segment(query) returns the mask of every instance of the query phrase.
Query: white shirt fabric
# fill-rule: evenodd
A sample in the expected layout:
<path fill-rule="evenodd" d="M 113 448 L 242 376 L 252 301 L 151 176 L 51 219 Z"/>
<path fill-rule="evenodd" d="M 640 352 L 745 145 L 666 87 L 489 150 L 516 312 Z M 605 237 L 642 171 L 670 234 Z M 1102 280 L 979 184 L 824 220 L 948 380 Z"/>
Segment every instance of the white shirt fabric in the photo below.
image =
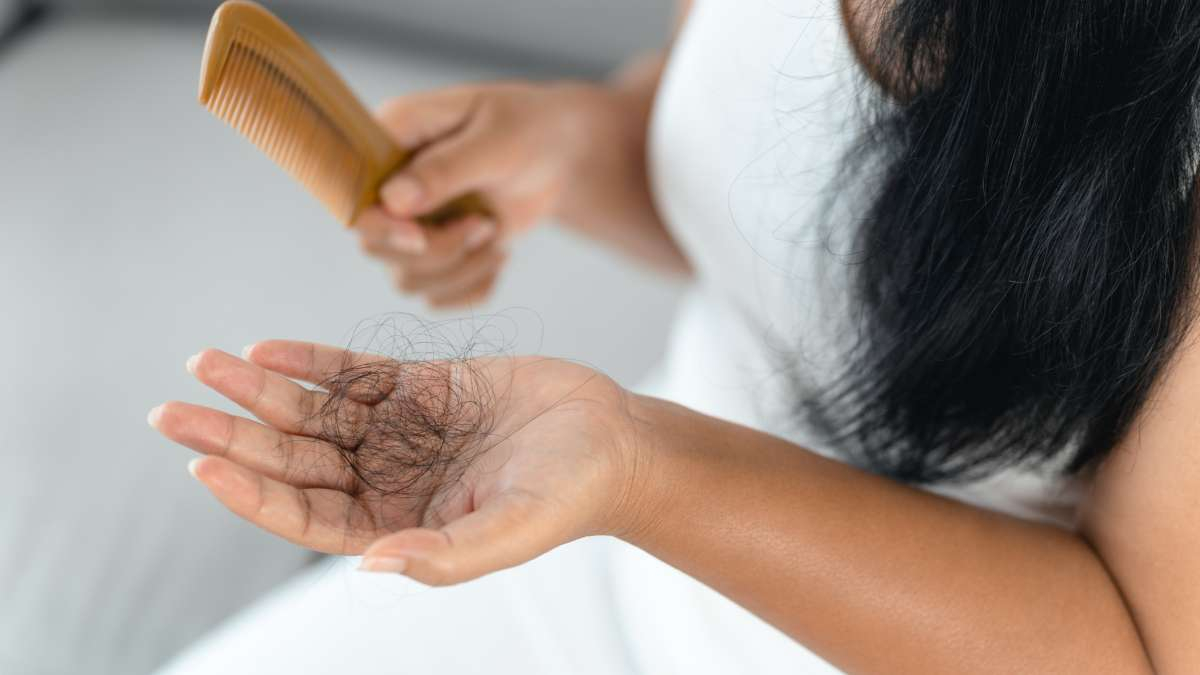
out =
<path fill-rule="evenodd" d="M 699 281 L 677 320 L 659 382 L 664 396 L 704 412 L 777 434 L 824 455 L 838 459 L 840 453 L 787 411 L 797 394 L 789 386 L 787 362 L 801 370 L 811 386 L 831 385 L 845 362 L 845 348 L 854 342 L 857 325 L 848 293 L 850 275 L 858 261 L 845 200 L 832 200 L 833 191 L 853 189 L 836 180 L 846 154 L 856 140 L 864 82 L 842 23 L 838 0 L 699 0 L 678 43 L 663 81 L 651 131 L 651 174 L 660 211 L 697 271 Z M 1082 485 L 1061 479 L 1053 467 L 1041 471 L 1009 470 L 972 485 L 936 488 L 937 492 L 995 510 L 1071 526 Z"/>
<path fill-rule="evenodd" d="M 835 0 L 699 0 L 676 46 L 663 82 L 651 129 L 651 175 L 660 210 L 697 270 L 697 284 L 682 308 L 663 364 L 641 389 L 713 415 L 778 434 L 829 457 L 837 451 L 785 414 L 790 394 L 783 364 L 787 357 L 818 385 L 835 376 L 853 322 L 846 293 L 852 242 L 828 198 L 842 158 L 853 141 L 860 82 Z M 389 673 L 463 672 L 582 673 L 832 673 L 837 671 L 800 645 L 715 592 L 631 546 L 602 537 L 567 545 L 529 564 L 451 589 L 424 589 L 406 580 L 355 573 L 351 561 L 332 562 L 301 576 L 182 656 L 167 672 L 174 675 L 215 672 L 301 675 L 332 672 Z M 937 491 L 952 497 L 1019 516 L 1071 525 L 1080 487 L 1047 474 L 1009 471 L 975 484 Z"/>

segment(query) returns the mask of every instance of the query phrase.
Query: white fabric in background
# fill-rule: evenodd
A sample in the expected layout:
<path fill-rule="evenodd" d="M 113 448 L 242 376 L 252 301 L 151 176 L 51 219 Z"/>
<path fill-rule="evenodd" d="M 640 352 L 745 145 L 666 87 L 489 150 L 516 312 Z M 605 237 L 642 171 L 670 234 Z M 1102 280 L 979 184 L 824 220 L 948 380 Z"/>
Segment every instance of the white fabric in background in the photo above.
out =
<path fill-rule="evenodd" d="M 836 0 L 699 0 L 667 70 L 653 125 L 652 172 L 661 210 L 698 269 L 699 282 L 678 316 L 664 363 L 643 389 L 721 417 L 783 435 L 824 454 L 838 456 L 811 430 L 794 428 L 782 414 L 789 395 L 777 358 L 800 348 L 805 371 L 819 384 L 834 375 L 851 321 L 846 300 L 848 234 L 835 219 L 819 223 L 828 188 L 854 132 L 855 66 L 843 33 Z M 498 574 L 448 591 L 424 591 L 419 605 L 379 610 L 369 582 L 347 583 L 341 575 L 303 581 L 261 605 L 180 661 L 169 675 L 216 672 L 267 675 L 314 675 L 341 657 L 357 673 L 476 672 L 481 669 L 500 673 L 629 672 L 668 674 L 832 673 L 837 671 L 810 652 L 717 593 L 632 547 L 608 539 L 574 543 L 517 571 Z M 1070 524 L 1076 487 L 1034 474 L 1009 472 L 972 486 L 942 492 L 984 506 L 1023 516 Z M 475 613 L 495 618 L 454 633 L 457 619 Z M 440 651 L 457 649 L 468 656 L 434 669 Z M 328 615 L 321 613 L 332 602 L 351 609 Z M 379 637 L 367 644 L 360 635 L 365 630 Z M 828 225 L 833 238 L 826 240 L 819 226 Z M 504 607 L 502 597 L 521 598 Z"/>
<path fill-rule="evenodd" d="M 542 673 L 585 675 L 632 672 L 637 668 L 627 651 L 625 629 L 613 607 L 613 595 L 607 561 L 611 540 L 596 538 L 565 546 L 527 565 L 497 573 L 469 584 L 434 590 L 398 576 L 356 572 L 357 559 L 334 559 L 311 568 L 186 652 L 177 665 L 162 674 L 280 675 L 353 674 Z"/>

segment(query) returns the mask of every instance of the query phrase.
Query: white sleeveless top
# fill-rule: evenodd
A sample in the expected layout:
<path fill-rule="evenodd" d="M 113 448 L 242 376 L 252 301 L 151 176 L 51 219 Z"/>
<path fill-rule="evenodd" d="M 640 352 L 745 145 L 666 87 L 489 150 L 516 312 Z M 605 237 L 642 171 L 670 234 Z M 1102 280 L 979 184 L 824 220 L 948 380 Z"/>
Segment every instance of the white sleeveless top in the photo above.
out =
<path fill-rule="evenodd" d="M 856 325 L 848 292 L 854 243 L 844 208 L 826 212 L 832 190 L 852 190 L 835 179 L 842 159 L 856 137 L 862 80 L 835 0 L 698 0 L 673 54 L 661 88 L 651 130 L 651 172 L 656 197 L 664 219 L 696 269 L 699 284 L 686 303 L 672 338 L 660 384 L 671 397 L 708 413 L 781 435 L 824 455 L 838 458 L 838 452 L 786 412 L 796 395 L 787 385 L 786 359 L 792 359 L 817 386 L 830 384 L 845 362 L 844 348 L 852 343 Z M 974 485 L 937 491 L 1014 515 L 1071 525 L 1080 487 L 1049 470 L 1009 471 Z"/>
<path fill-rule="evenodd" d="M 698 279 L 678 318 L 662 368 L 643 389 L 711 414 L 782 436 L 823 455 L 839 458 L 837 448 L 827 447 L 818 433 L 786 415 L 795 393 L 787 387 L 783 358 L 792 357 L 814 384 L 829 383 L 840 368 L 854 328 L 852 305 L 848 300 L 851 240 L 843 210 L 825 211 L 831 189 L 852 189 L 835 183 L 839 164 L 855 138 L 862 83 L 836 0 L 697 0 L 666 69 L 652 123 L 650 161 L 654 191 L 663 217 L 694 266 Z M 836 672 L 817 657 L 714 592 L 631 551 L 617 567 L 617 586 L 641 672 Z M 933 489 L 947 496 L 1020 517 L 1072 526 L 1082 487 L 1049 471 L 1010 470 L 970 485 Z"/>

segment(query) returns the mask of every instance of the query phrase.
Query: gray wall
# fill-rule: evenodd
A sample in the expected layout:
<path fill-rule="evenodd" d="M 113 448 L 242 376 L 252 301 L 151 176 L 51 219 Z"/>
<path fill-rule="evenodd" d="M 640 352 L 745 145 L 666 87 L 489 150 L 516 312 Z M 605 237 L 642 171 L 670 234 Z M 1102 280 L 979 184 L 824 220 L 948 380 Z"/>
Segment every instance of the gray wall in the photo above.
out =
<path fill-rule="evenodd" d="M 351 236 L 330 220 L 316 203 L 257 151 L 195 104 L 196 77 L 207 20 L 201 15 L 168 22 L 124 13 L 120 19 L 60 10 L 0 56 L 0 406 L 0 673 L 140 674 L 302 565 L 308 554 L 245 525 L 219 507 L 183 470 L 189 453 L 162 440 L 144 425 L 146 410 L 165 399 L 180 398 L 230 408 L 185 375 L 183 360 L 206 345 L 236 350 L 252 340 L 282 336 L 342 343 L 359 320 L 397 310 L 430 316 L 421 306 L 392 292 L 381 269 L 361 257 Z M 520 242 L 494 301 L 478 314 L 497 313 L 519 349 L 583 359 L 630 383 L 654 363 L 678 290 L 550 226 Z M 521 71 L 395 45 L 383 49 L 342 32 L 316 41 L 368 101 L 463 80 L 521 76 Z"/>
<path fill-rule="evenodd" d="M 22 6 L 19 0 L 0 0 L 0 35 L 3 35 L 13 22 L 14 23 L 20 14 Z"/>
<path fill-rule="evenodd" d="M 290 21 L 344 28 L 385 41 L 416 41 L 424 45 L 439 44 L 485 57 L 497 54 L 540 59 L 549 67 L 599 70 L 612 67 L 633 52 L 660 45 L 670 22 L 673 0 L 267 0 L 262 3 Z M 50 0 L 51 6 L 108 10 L 129 8 L 160 13 L 182 9 L 209 12 L 220 3 L 212 0 Z"/>

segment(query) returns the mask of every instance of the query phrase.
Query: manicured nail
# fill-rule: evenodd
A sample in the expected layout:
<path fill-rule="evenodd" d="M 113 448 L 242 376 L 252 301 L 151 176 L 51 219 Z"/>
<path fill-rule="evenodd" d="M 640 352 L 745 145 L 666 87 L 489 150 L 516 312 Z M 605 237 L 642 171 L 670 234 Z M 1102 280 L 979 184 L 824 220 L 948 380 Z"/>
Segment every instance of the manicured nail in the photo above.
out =
<path fill-rule="evenodd" d="M 197 467 L 202 458 L 197 457 L 191 459 L 188 463 L 187 467 L 188 471 L 193 477 L 198 479 L 197 472 Z"/>
<path fill-rule="evenodd" d="M 467 235 L 465 239 L 464 244 L 467 250 L 475 250 L 479 248 L 491 239 L 494 234 L 496 229 L 495 224 L 490 221 L 485 220 L 478 223 Z"/>
<path fill-rule="evenodd" d="M 362 571 L 382 573 L 390 573 L 401 574 L 405 571 L 407 559 L 400 558 L 372 557 L 362 559 L 359 569 Z"/>
<path fill-rule="evenodd" d="M 151 409 L 148 414 L 147 419 L 148 424 L 153 428 L 157 429 L 162 413 L 162 404 Z"/>
<path fill-rule="evenodd" d="M 389 242 L 392 247 L 402 252 L 412 254 L 418 254 L 424 252 L 426 245 L 425 237 L 418 231 L 405 229 L 403 230 L 395 230 L 389 236 Z"/>
<path fill-rule="evenodd" d="M 200 358 L 200 354 L 196 354 L 190 357 L 189 357 L 186 363 L 186 367 L 189 373 L 195 375 L 197 365 Z"/>
<path fill-rule="evenodd" d="M 417 211 L 422 195 L 421 186 L 415 181 L 409 178 L 399 177 L 387 182 L 381 190 L 381 197 L 388 209 L 398 214 L 405 215 L 411 215 Z"/>

